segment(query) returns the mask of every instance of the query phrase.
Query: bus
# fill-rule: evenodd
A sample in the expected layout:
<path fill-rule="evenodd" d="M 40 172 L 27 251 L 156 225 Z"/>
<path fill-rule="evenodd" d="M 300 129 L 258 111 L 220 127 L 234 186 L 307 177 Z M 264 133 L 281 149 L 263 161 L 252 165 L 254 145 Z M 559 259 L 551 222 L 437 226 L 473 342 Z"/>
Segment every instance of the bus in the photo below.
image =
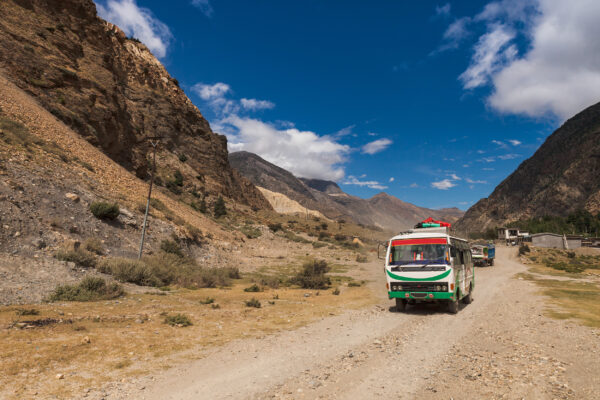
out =
<path fill-rule="evenodd" d="M 423 227 L 418 227 L 399 234 L 388 241 L 385 262 L 385 269 L 389 299 L 395 299 L 397 312 L 405 311 L 407 305 L 428 302 L 446 303 L 449 312 L 455 314 L 459 311 L 459 302 L 466 304 L 472 303 L 475 280 L 473 264 L 470 246 L 467 240 L 450 235 L 450 225 L 435 227 Z"/>

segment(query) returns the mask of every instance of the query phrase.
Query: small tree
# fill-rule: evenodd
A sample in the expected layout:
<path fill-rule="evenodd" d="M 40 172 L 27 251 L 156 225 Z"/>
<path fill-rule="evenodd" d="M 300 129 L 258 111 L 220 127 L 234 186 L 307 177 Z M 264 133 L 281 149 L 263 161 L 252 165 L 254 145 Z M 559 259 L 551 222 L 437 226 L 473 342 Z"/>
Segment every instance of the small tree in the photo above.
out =
<path fill-rule="evenodd" d="M 200 202 L 198 209 L 201 213 L 206 214 L 207 210 L 207 206 L 206 202 L 205 197 L 203 197 Z"/>
<path fill-rule="evenodd" d="M 99 219 L 109 220 L 113 220 L 117 218 L 120 214 L 119 206 L 115 203 L 110 203 L 102 201 L 96 201 L 90 204 L 90 210 L 95 217 Z"/>
<path fill-rule="evenodd" d="M 213 211 L 214 217 L 219 218 L 227 214 L 227 211 L 225 203 L 222 197 L 220 195 L 214 205 Z"/>

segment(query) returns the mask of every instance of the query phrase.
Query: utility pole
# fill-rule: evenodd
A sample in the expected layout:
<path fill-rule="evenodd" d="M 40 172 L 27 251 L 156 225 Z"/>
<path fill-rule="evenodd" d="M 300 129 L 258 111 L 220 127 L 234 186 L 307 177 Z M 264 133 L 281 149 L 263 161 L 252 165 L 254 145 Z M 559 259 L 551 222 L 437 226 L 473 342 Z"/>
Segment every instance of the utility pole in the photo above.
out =
<path fill-rule="evenodd" d="M 144 242 L 147 223 L 147 219 L 149 211 L 153 182 L 154 177 L 156 168 L 156 150 L 161 138 L 162 137 L 150 137 L 150 143 L 153 148 L 153 164 L 151 174 L 151 178 L 147 200 L 144 218 L 140 244 L 138 258 L 139 261 L 142 256 Z"/>

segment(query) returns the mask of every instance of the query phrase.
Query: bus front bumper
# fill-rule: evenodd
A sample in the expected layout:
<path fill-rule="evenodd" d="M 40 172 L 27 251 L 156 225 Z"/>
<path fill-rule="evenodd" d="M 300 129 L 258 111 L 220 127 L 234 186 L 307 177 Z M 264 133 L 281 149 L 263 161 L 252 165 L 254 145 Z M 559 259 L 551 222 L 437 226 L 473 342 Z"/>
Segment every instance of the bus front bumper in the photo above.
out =
<path fill-rule="evenodd" d="M 455 294 L 451 292 L 411 292 L 393 291 L 395 292 L 388 291 L 388 295 L 390 299 L 395 298 L 400 298 L 409 300 L 421 300 L 425 301 L 438 300 L 452 300 L 455 298 Z"/>

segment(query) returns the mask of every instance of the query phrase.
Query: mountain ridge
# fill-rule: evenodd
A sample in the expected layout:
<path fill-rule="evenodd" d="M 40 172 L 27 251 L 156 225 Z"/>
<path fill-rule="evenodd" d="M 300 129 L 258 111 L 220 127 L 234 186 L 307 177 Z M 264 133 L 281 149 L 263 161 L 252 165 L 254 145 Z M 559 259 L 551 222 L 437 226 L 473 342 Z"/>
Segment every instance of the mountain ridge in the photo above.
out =
<path fill-rule="evenodd" d="M 532 156 L 520 164 L 517 169 L 501 182 L 488 197 L 480 200 L 467 211 L 457 224 L 459 228 L 472 231 L 483 231 L 488 228 L 505 224 L 514 221 L 547 215 L 564 216 L 578 209 L 585 209 L 594 214 L 600 212 L 600 102 L 585 109 L 568 120 L 550 135 Z"/>
<path fill-rule="evenodd" d="M 234 152 L 229 155 L 231 164 L 244 176 L 256 185 L 270 191 L 280 193 L 308 209 L 317 211 L 331 219 L 351 219 L 360 224 L 376 226 L 394 231 L 409 228 L 419 221 L 431 216 L 435 218 L 454 222 L 462 215 L 462 211 L 457 209 L 434 210 L 421 207 L 403 201 L 384 192 L 379 193 L 368 199 L 364 199 L 345 193 L 335 182 L 318 179 L 299 178 L 255 154 L 247 152 Z M 310 195 L 306 195 L 307 189 Z"/>

